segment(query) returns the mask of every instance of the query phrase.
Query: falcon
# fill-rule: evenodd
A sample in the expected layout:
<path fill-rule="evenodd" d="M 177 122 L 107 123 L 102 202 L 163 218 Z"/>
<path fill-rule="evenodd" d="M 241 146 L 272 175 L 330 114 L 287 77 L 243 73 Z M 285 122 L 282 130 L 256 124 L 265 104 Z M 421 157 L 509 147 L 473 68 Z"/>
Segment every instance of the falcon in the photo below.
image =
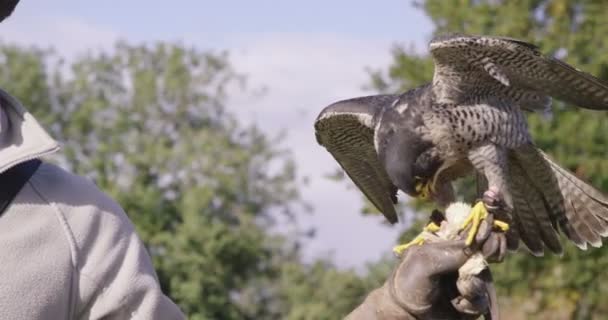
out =
<path fill-rule="evenodd" d="M 608 199 L 600 192 L 560 166 L 534 145 L 527 126 L 525 111 L 551 112 L 551 97 L 588 109 L 608 110 L 608 83 L 574 68 L 559 60 L 542 54 L 536 46 L 516 39 L 484 36 L 449 35 L 431 40 L 429 47 L 435 66 L 432 82 L 398 95 L 376 95 L 340 101 L 325 107 L 314 122 L 317 142 L 327 149 L 357 186 L 378 210 L 393 224 L 398 220 L 395 208 L 398 189 L 411 196 L 431 199 L 441 208 L 456 200 L 451 183 L 461 177 L 477 173 L 484 185 L 483 199 L 476 204 L 462 227 L 468 229 L 468 244 L 473 239 L 480 221 L 489 214 L 496 213 L 496 226 L 507 232 L 510 249 L 516 248 L 520 239 L 534 255 L 542 255 L 546 249 L 560 255 L 563 249 L 558 236 L 560 232 L 583 250 L 589 244 L 598 248 L 608 233 Z M 411 243 L 394 248 L 398 253 L 407 248 Z M 431 223 L 427 228 L 438 227 Z"/>

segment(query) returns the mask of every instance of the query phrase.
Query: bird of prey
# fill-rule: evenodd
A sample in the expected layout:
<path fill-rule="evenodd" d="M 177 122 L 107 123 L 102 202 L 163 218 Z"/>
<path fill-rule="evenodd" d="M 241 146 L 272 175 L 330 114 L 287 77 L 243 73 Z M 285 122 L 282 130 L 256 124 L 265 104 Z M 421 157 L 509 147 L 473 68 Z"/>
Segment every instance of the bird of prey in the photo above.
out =
<path fill-rule="evenodd" d="M 534 144 L 529 133 L 524 111 L 551 111 L 551 97 L 588 109 L 608 110 L 608 84 L 557 59 L 543 55 L 536 46 L 516 39 L 484 36 L 449 35 L 436 38 L 429 45 L 435 68 L 432 82 L 399 95 L 375 95 L 336 102 L 322 110 L 315 122 L 316 140 L 329 151 L 356 185 L 390 222 L 394 223 L 398 220 L 394 206 L 398 189 L 413 197 L 427 196 L 443 208 L 455 199 L 450 182 L 465 175 L 477 174 L 485 179 L 484 201 L 477 203 L 463 228 L 470 226 L 469 240 L 474 234 L 476 226 L 492 208 L 501 208 L 507 222 L 500 227 L 507 231 L 511 250 L 515 248 L 520 238 L 534 255 L 541 255 L 547 249 L 560 255 L 562 248 L 558 235 L 559 230 L 580 248 L 585 249 L 588 245 L 601 246 L 601 237 L 608 236 L 608 199 L 598 191 L 553 161 Z"/>

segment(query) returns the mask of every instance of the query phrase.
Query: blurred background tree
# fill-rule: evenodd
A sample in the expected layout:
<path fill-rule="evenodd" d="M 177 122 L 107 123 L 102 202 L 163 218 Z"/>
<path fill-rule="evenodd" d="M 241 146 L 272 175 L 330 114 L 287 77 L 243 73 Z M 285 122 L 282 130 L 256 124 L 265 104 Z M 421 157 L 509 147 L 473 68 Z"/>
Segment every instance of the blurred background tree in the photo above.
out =
<path fill-rule="evenodd" d="M 320 260 L 309 265 L 301 263 L 298 247 L 306 238 L 300 234 L 279 234 L 270 230 L 277 217 L 290 224 L 297 230 L 293 209 L 304 204 L 299 196 L 293 161 L 289 152 L 277 147 L 279 140 L 265 136 L 256 126 L 241 126 L 225 108 L 226 88 L 233 84 L 245 90 L 243 77 L 232 70 L 226 53 L 201 52 L 184 46 L 164 43 L 148 46 L 134 46 L 119 42 L 110 52 L 91 53 L 66 63 L 50 51 L 6 45 L 0 46 L 0 86 L 17 97 L 63 144 L 63 151 L 53 159 L 69 169 L 92 179 L 122 205 L 135 224 L 153 259 L 163 288 L 192 319 L 336 319 L 350 311 L 375 284 L 351 271 L 340 271 L 328 261 Z"/>
<path fill-rule="evenodd" d="M 589 0 L 503 0 L 460 0 L 452 1 L 426 0 L 413 3 L 417 8 L 424 11 L 433 21 L 435 34 L 454 33 L 479 34 L 505 36 L 522 39 L 538 45 L 543 53 L 555 56 L 587 72 L 608 81 L 608 25 L 606 21 L 608 2 Z M 607 319 L 608 305 L 604 303 L 608 290 L 608 247 L 583 251 L 567 243 L 563 257 L 550 256 L 535 258 L 523 250 L 509 256 L 503 264 L 494 267 L 504 319 Z M 537 115 L 530 115 L 530 126 L 535 142 L 550 154 L 562 165 L 602 190 L 608 193 L 608 163 L 606 159 L 608 143 L 608 113 L 580 110 L 554 100 L 554 118 L 550 121 L 545 121 Z M 424 48 L 416 51 L 404 46 L 395 46 L 393 50 L 393 61 L 389 69 L 372 73 L 372 85 L 378 92 L 401 92 L 432 80 L 433 65 Z M 470 194 L 471 188 L 466 189 L 459 192 Z M 405 231 L 410 234 L 416 229 Z"/>

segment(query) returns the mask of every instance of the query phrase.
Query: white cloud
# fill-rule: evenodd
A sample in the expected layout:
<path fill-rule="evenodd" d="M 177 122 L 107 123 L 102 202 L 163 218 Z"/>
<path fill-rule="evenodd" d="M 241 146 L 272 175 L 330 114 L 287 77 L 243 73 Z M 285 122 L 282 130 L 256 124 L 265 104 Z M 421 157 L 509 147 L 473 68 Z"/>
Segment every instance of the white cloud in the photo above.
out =
<path fill-rule="evenodd" d="M 115 30 L 108 28 L 89 24 L 85 21 L 70 17 L 46 16 L 20 16 L 17 18 L 10 17 L 5 24 L 3 22 L 1 39 L 6 42 L 27 45 L 34 45 L 44 48 L 54 48 L 62 57 L 71 58 L 88 50 L 97 50 L 110 48 L 119 38 L 119 33 Z"/>

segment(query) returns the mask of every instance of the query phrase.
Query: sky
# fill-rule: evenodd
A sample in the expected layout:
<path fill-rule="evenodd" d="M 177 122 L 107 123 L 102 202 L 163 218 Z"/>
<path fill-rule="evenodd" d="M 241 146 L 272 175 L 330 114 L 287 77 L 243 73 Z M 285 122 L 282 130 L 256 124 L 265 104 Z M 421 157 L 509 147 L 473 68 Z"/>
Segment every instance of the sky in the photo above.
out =
<path fill-rule="evenodd" d="M 282 146 L 292 150 L 301 179 L 308 178 L 310 183 L 302 188 L 302 197 L 314 207 L 314 213 L 298 215 L 301 228 L 315 228 L 316 236 L 303 247 L 303 255 L 308 262 L 317 257 L 331 257 L 339 267 L 360 268 L 388 253 L 405 225 L 387 226 L 381 216 L 362 216 L 359 212 L 362 205 L 362 195 L 348 182 L 334 182 L 323 177 L 336 169 L 336 163 L 326 151 L 315 142 L 313 127 L 314 119 L 324 106 L 339 100 L 374 93 L 364 88 L 370 79 L 366 70 L 385 70 L 391 63 L 390 49 L 396 44 L 411 46 L 423 53 L 431 36 L 432 26 L 430 20 L 407 0 L 350 1 L 342 0 L 331 1 L 311 0 L 307 1 L 233 0 L 218 1 L 194 0 L 165 1 L 151 0 L 114 0 L 98 1 L 64 0 L 42 1 L 22 0 L 12 17 L 0 26 L 0 41 L 54 48 L 60 54 L 70 59 L 89 50 L 109 50 L 118 39 L 134 43 L 162 41 L 174 41 L 206 51 L 227 51 L 235 71 L 247 75 L 249 91 L 233 90 L 227 107 L 244 123 L 255 123 L 271 136 L 287 132 Z M 251 91 L 260 91 L 262 95 L 251 96 Z M 408 199 L 403 194 L 399 200 Z"/>

